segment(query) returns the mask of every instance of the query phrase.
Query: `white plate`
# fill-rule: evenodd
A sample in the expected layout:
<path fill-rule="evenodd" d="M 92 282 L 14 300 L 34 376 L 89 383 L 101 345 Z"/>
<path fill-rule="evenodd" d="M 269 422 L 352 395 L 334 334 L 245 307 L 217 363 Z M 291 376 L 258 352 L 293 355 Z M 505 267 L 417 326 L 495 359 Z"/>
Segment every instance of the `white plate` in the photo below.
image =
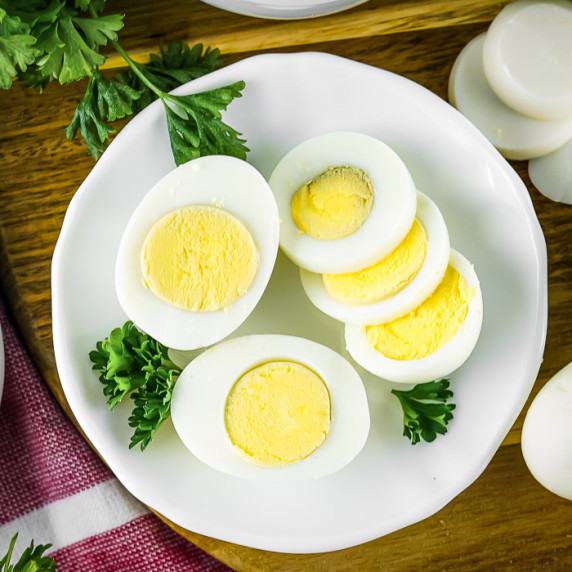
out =
<path fill-rule="evenodd" d="M 523 407 L 537 375 L 545 341 L 547 313 L 546 245 L 526 187 L 508 164 L 479 131 L 456 110 L 423 87 L 391 73 L 329 54 L 257 55 L 182 86 L 180 93 L 201 91 L 245 79 L 244 95 L 231 104 L 224 120 L 244 134 L 250 148 L 249 160 L 267 178 L 281 157 L 300 141 L 329 130 L 356 130 L 381 138 L 402 156 L 419 188 L 438 204 L 448 224 L 452 245 L 474 263 L 483 290 L 484 318 L 481 336 L 473 355 L 451 378 L 457 408 L 447 436 L 413 446 L 402 435 L 401 409 L 388 384 L 361 371 L 368 396 L 372 422 L 370 436 L 361 454 L 344 470 L 321 480 L 289 486 L 252 483 L 220 474 L 199 463 L 182 445 L 168 421 L 145 452 L 129 450 L 128 401 L 111 414 L 87 355 L 93 347 L 126 319 L 116 298 L 113 279 L 115 256 L 123 228 L 136 205 L 150 187 L 174 166 L 161 103 L 152 104 L 125 127 L 97 163 L 70 203 L 53 259 L 53 329 L 56 360 L 65 395 L 84 432 L 119 479 L 137 498 L 185 529 L 230 542 L 273 551 L 306 553 L 336 550 L 369 541 L 434 514 L 470 484 L 482 473 Z M 307 336 L 346 355 L 342 325 L 320 313 L 305 297 L 297 269 L 281 254 L 268 288 L 257 308 L 236 334 L 279 333 Z"/>
<path fill-rule="evenodd" d="M 273 19 L 285 19 L 289 20 L 311 18 L 325 15 L 342 11 L 366 2 L 368 0 L 316 0 L 312 1 L 304 0 L 202 0 L 208 4 L 235 13 L 250 16 Z"/>

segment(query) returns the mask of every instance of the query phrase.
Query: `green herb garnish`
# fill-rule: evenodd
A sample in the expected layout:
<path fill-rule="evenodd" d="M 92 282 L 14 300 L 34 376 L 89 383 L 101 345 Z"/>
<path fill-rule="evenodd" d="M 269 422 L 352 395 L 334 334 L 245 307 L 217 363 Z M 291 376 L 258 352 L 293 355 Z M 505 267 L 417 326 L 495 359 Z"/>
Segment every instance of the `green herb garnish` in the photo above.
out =
<path fill-rule="evenodd" d="M 177 165 L 202 155 L 225 154 L 245 159 L 248 150 L 238 132 L 223 122 L 221 113 L 235 98 L 240 97 L 245 84 L 241 82 L 192 95 L 178 96 L 168 93 L 178 86 L 217 69 L 222 63 L 219 50 L 196 45 L 191 48 L 178 40 L 160 48 L 160 55 L 152 54 L 148 63 L 140 64 L 132 60 L 117 41 L 117 32 L 123 28 L 123 15 L 101 15 L 106 0 L 0 0 L 0 88 L 9 89 L 15 78 L 28 86 L 44 89 L 51 80 L 64 84 L 88 78 L 87 90 L 66 130 L 67 139 L 72 140 L 79 131 L 91 155 L 97 159 L 106 148 L 115 129 L 110 123 L 133 116 L 157 98 L 163 102 L 174 158 Z M 107 58 L 98 51 L 109 42 L 128 64 L 128 69 L 112 78 L 105 77 L 99 70 Z"/>
<path fill-rule="evenodd" d="M 134 408 L 128 422 L 135 430 L 131 438 L 130 449 L 140 443 L 141 450 L 145 449 L 164 420 L 169 417 L 172 392 L 176 381 L 182 370 L 168 357 L 168 348 L 150 336 L 138 330 L 131 321 L 127 321 L 121 328 L 114 329 L 106 339 L 96 343 L 96 349 L 90 352 L 89 357 L 93 365 L 93 369 L 100 372 L 99 380 L 104 386 L 103 391 L 111 411 L 127 394 L 134 400 Z"/>
<path fill-rule="evenodd" d="M 51 557 L 43 556 L 44 552 L 52 546 L 50 544 L 34 546 L 33 539 L 30 544 L 23 553 L 16 564 L 11 565 L 10 562 L 18 534 L 16 533 L 11 540 L 7 554 L 0 560 L 0 572 L 51 572 L 57 570 L 58 567 Z"/>
<path fill-rule="evenodd" d="M 413 389 L 406 391 L 394 389 L 390 392 L 398 397 L 402 408 L 404 417 L 404 430 L 403 435 L 409 438 L 414 445 L 422 439 L 428 442 L 432 442 L 438 434 L 444 435 L 447 431 L 447 424 L 453 417 L 452 411 L 456 408 L 455 404 L 446 402 L 453 396 L 453 392 L 449 389 L 449 379 L 440 380 L 416 385 Z"/>

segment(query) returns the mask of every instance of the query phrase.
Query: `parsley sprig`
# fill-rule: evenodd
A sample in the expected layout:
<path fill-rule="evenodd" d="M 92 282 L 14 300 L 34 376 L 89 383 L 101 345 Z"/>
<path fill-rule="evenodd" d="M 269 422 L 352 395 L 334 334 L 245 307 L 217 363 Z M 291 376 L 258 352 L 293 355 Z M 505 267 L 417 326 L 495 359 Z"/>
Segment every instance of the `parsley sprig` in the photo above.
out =
<path fill-rule="evenodd" d="M 102 46 L 117 39 L 117 33 L 123 26 L 123 15 L 100 15 L 106 0 L 0 0 L 0 46 L 3 57 L 0 63 L 0 87 L 7 89 L 11 86 L 14 78 L 26 81 L 27 85 L 44 88 L 50 81 L 56 80 L 62 84 L 80 80 L 91 75 L 95 69 L 104 64 L 106 59 L 99 51 Z"/>
<path fill-rule="evenodd" d="M 441 380 L 420 384 L 408 391 L 392 389 L 391 393 L 397 396 L 402 407 L 404 419 L 404 430 L 403 435 L 409 438 L 414 445 L 422 439 L 428 442 L 432 442 L 438 434 L 444 435 L 447 431 L 447 425 L 453 417 L 452 412 L 457 405 L 447 402 L 454 394 L 449 388 L 449 379 L 441 379 Z"/>
<path fill-rule="evenodd" d="M 142 451 L 146 448 L 165 419 L 169 417 L 172 394 L 175 383 L 182 370 L 168 357 L 168 348 L 150 336 L 137 329 L 131 321 L 127 321 L 121 328 L 115 328 L 105 340 L 97 342 L 96 349 L 90 352 L 89 357 L 93 365 L 93 369 L 100 372 L 99 379 L 103 386 L 103 391 L 111 411 L 127 394 L 134 400 L 134 408 L 128 420 L 128 424 L 135 429 L 128 447 L 132 448 L 139 444 Z"/>
<path fill-rule="evenodd" d="M 175 161 L 177 165 L 202 155 L 225 154 L 245 159 L 248 149 L 240 133 L 223 122 L 221 114 L 235 98 L 240 97 L 245 85 L 242 81 L 194 95 L 177 96 L 170 93 L 174 88 L 217 69 L 222 63 L 219 50 L 196 45 L 191 48 L 185 43 L 174 41 L 160 48 L 160 54 L 151 54 L 148 64 L 140 64 L 131 59 L 119 43 L 117 34 L 123 27 L 123 14 L 101 15 L 106 0 L 0 0 L 0 88 L 9 89 L 15 79 L 42 90 L 53 80 L 63 84 L 88 78 L 86 91 L 65 133 L 70 141 L 80 132 L 90 154 L 96 159 L 102 154 L 116 129 L 110 123 L 133 116 L 154 100 L 161 99 L 166 113 L 168 132 Z M 127 63 L 128 69 L 111 78 L 103 75 L 99 70 L 107 58 L 100 53 L 100 48 L 110 43 Z"/>
<path fill-rule="evenodd" d="M 0 572 L 54 572 L 58 567 L 52 557 L 44 556 L 44 552 L 51 547 L 51 544 L 41 545 L 35 546 L 33 540 L 23 553 L 17 563 L 13 565 L 10 563 L 15 544 L 19 533 L 16 533 L 11 540 L 7 553 L 0 561 Z"/>

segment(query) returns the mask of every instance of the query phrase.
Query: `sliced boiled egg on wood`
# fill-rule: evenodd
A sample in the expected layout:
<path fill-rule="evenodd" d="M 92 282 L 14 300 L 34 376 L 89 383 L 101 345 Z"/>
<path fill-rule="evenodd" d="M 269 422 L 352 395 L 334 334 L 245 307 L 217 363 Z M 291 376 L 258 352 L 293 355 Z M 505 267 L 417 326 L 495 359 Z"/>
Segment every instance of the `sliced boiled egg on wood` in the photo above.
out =
<path fill-rule="evenodd" d="M 572 204 L 572 138 L 565 145 L 549 154 L 529 161 L 528 170 L 531 181 L 534 185 L 543 195 L 552 200 L 568 204 Z"/>
<path fill-rule="evenodd" d="M 316 274 L 301 268 L 300 272 L 302 285 L 308 297 L 316 307 L 328 315 L 342 322 L 361 325 L 379 323 L 394 319 L 410 311 L 430 295 L 441 281 L 448 265 L 450 249 L 449 236 L 445 221 L 436 204 L 425 194 L 417 191 L 417 210 L 414 222 L 405 238 L 390 254 L 373 265 L 356 272 L 344 274 Z"/>
<path fill-rule="evenodd" d="M 524 115 L 541 120 L 572 119 L 572 2 L 565 0 L 518 0 L 505 6 L 490 24 L 483 47 L 484 72 L 494 92 L 511 108 Z"/>
<path fill-rule="evenodd" d="M 244 161 L 229 156 L 206 156 L 188 162 L 171 171 L 150 190 L 134 211 L 124 231 L 117 254 L 115 278 L 116 290 L 122 308 L 135 325 L 169 348 L 180 350 L 191 350 L 210 345 L 229 335 L 247 318 L 263 294 L 275 264 L 278 247 L 279 224 L 277 206 L 267 182 L 256 169 Z"/>
<path fill-rule="evenodd" d="M 360 452 L 368 437 L 370 421 L 367 397 L 360 376 L 348 361 L 330 348 L 301 337 L 268 334 L 233 338 L 205 350 L 183 370 L 174 389 L 171 410 L 174 427 L 185 446 L 200 460 L 214 469 L 237 477 L 285 482 L 323 477 L 344 467 Z"/>
<path fill-rule="evenodd" d="M 522 429 L 521 444 L 524 459 L 533 476 L 545 488 L 557 495 L 572 500 L 572 363 L 570 363 L 552 377 L 541 389 L 532 402 L 526 414 Z"/>
<path fill-rule="evenodd" d="M 346 346 L 353 359 L 366 370 L 383 379 L 399 383 L 423 383 L 447 376 L 462 365 L 473 351 L 481 330 L 483 312 L 482 295 L 478 278 L 472 265 L 465 257 L 451 248 L 449 264 L 442 281 L 428 298 L 407 314 L 391 321 L 370 326 L 345 325 Z"/>
<path fill-rule="evenodd" d="M 572 137 L 572 115 L 563 119 L 553 120 L 544 120 L 537 117 L 528 117 L 512 108 L 500 99 L 488 82 L 483 63 L 483 48 L 490 31 L 476 37 L 465 46 L 454 63 L 449 80 L 449 101 L 475 125 L 506 158 L 517 160 L 525 160 L 541 156 L 556 150 Z M 523 54 L 522 63 L 528 65 Z"/>
<path fill-rule="evenodd" d="M 269 183 L 276 198 L 280 215 L 280 246 L 287 256 L 300 267 L 319 273 L 341 273 L 359 270 L 374 263 L 390 253 L 403 239 L 412 225 L 416 208 L 416 189 L 409 171 L 398 155 L 385 143 L 368 135 L 351 132 L 335 132 L 316 136 L 297 145 L 281 159 L 270 176 Z"/>

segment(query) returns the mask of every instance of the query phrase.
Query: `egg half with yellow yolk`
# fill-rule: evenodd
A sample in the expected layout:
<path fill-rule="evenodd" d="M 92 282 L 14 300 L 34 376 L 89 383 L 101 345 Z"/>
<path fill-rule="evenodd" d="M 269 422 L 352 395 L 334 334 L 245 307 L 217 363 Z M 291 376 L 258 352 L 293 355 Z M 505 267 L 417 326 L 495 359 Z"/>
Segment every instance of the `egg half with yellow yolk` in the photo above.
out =
<path fill-rule="evenodd" d="M 216 343 L 234 331 L 251 313 L 265 290 L 276 260 L 279 228 L 277 206 L 268 184 L 259 172 L 245 161 L 225 156 L 208 156 L 193 160 L 178 167 L 161 179 L 145 196 L 133 213 L 125 228 L 117 254 L 115 278 L 116 290 L 122 308 L 135 325 L 169 348 L 180 350 L 192 350 Z"/>
<path fill-rule="evenodd" d="M 483 313 L 482 295 L 478 278 L 473 267 L 465 257 L 451 248 L 449 264 L 442 280 L 435 290 L 425 301 L 405 315 L 388 322 L 367 326 L 345 325 L 345 338 L 348 351 L 358 364 L 378 377 L 397 383 L 423 383 L 447 376 L 462 365 L 472 352 L 480 335 Z"/>
<path fill-rule="evenodd" d="M 270 176 L 269 183 L 276 198 L 280 216 L 280 246 L 287 256 L 299 266 L 315 273 L 340 273 L 357 271 L 376 262 L 391 252 L 403 239 L 412 225 L 416 209 L 416 189 L 409 171 L 398 155 L 385 143 L 368 135 L 351 132 L 334 132 L 316 136 L 297 145 L 280 160 Z"/>
<path fill-rule="evenodd" d="M 301 269 L 300 274 L 303 287 L 310 300 L 321 311 L 342 322 L 361 325 L 378 323 L 394 319 L 410 311 L 430 295 L 440 282 L 448 265 L 450 249 L 449 235 L 445 221 L 436 204 L 425 194 L 417 192 L 417 212 L 412 226 L 403 241 L 388 255 L 373 265 L 356 272 L 344 274 L 322 275 Z"/>
<path fill-rule="evenodd" d="M 173 393 L 171 411 L 174 427 L 185 446 L 200 460 L 216 470 L 238 477 L 279 482 L 290 482 L 323 477 L 341 469 L 361 451 L 368 437 L 370 421 L 367 397 L 360 376 L 348 361 L 330 348 L 301 337 L 269 334 L 238 337 L 217 344 L 201 353 L 181 373 Z"/>

